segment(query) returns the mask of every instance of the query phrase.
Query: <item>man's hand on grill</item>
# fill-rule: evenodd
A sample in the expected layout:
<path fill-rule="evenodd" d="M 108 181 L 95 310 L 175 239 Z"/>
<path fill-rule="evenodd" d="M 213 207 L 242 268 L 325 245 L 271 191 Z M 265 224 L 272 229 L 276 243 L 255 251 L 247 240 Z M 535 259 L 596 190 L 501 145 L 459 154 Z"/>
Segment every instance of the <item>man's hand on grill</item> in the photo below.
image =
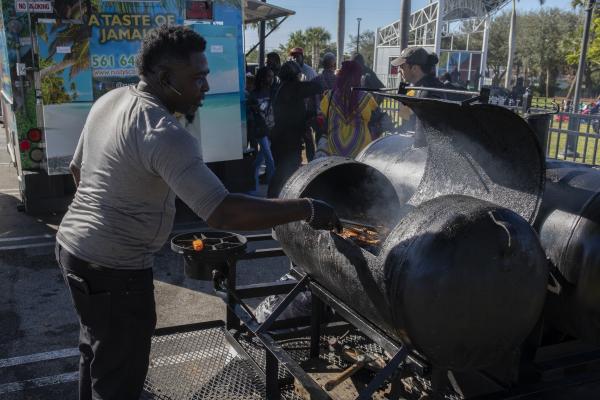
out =
<path fill-rule="evenodd" d="M 321 200 L 309 199 L 311 203 L 312 213 L 311 217 L 306 222 L 315 230 L 335 230 L 341 233 L 342 225 L 334 209 L 327 203 Z"/>

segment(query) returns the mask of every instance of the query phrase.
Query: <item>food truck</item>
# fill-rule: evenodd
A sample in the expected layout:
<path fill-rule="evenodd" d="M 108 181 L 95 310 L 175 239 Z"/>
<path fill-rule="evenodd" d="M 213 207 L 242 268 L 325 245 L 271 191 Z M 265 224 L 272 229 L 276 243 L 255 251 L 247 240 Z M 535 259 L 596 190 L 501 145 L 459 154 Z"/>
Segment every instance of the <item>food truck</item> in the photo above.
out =
<path fill-rule="evenodd" d="M 69 170 L 69 164 L 88 113 L 94 101 L 111 89 L 138 82 L 134 58 L 145 34 L 160 24 L 186 24 L 207 39 L 206 53 L 211 71 L 209 78 L 210 90 L 190 130 L 200 141 L 204 160 L 232 191 L 244 191 L 251 186 L 251 152 L 247 151 L 244 94 L 245 65 L 244 48 L 244 24 L 291 15 L 292 11 L 253 0 L 124 0 L 118 1 L 88 0 L 2 0 L 0 14 L 1 104 L 8 150 L 18 175 L 22 204 L 27 213 L 64 212 L 75 190 Z"/>

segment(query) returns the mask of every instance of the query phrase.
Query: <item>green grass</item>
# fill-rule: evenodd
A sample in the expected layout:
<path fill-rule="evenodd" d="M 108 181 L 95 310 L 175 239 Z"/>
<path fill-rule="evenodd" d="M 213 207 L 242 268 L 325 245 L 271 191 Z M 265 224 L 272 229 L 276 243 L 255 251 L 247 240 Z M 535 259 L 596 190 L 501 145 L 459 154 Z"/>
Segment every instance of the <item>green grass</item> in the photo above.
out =
<path fill-rule="evenodd" d="M 600 165 L 600 149 L 596 150 L 596 154 L 594 155 L 595 150 L 599 145 L 598 140 L 600 139 L 600 135 L 594 133 L 590 126 L 590 133 L 589 137 L 581 136 L 577 138 L 577 149 L 578 157 L 566 157 L 567 160 L 592 165 Z M 560 134 L 555 131 L 550 131 L 549 138 L 548 157 L 552 158 L 565 159 L 564 154 L 566 148 L 567 134 L 562 132 Z M 566 129 L 568 124 L 564 123 L 564 121 L 561 127 L 558 122 L 554 121 L 551 128 L 559 129 L 559 125 L 562 130 Z M 588 124 L 581 124 L 579 131 L 582 133 L 588 133 Z"/>

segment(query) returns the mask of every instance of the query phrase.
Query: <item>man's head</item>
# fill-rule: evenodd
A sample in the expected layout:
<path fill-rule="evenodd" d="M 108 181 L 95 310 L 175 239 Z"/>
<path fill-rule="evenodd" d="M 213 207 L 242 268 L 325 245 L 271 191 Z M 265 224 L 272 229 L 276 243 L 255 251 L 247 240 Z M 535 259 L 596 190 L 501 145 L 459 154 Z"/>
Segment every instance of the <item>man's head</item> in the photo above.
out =
<path fill-rule="evenodd" d="M 274 79 L 274 74 L 272 70 L 267 66 L 259 68 L 256 74 L 256 83 L 255 87 L 258 89 L 269 89 L 273 85 Z"/>
<path fill-rule="evenodd" d="M 292 82 L 300 80 L 301 69 L 299 65 L 294 61 L 287 61 L 282 65 L 281 70 L 279 76 L 282 82 Z"/>
<path fill-rule="evenodd" d="M 279 54 L 275 52 L 271 52 L 266 55 L 266 66 L 270 68 L 275 74 L 279 73 L 279 71 L 281 67 L 281 60 Z"/>
<path fill-rule="evenodd" d="M 329 52 L 328 52 L 324 54 L 322 61 L 322 65 L 324 70 L 326 70 L 335 71 L 336 67 L 336 57 L 333 53 Z"/>
<path fill-rule="evenodd" d="M 366 66 L 364 58 L 360 53 L 356 53 L 352 56 L 351 60 L 354 61 L 356 61 L 360 66 L 364 68 Z"/>
<path fill-rule="evenodd" d="M 206 41 L 198 34 L 188 27 L 161 25 L 146 36 L 137 55 L 136 62 L 140 78 L 149 85 L 149 90 L 160 99 L 171 112 L 178 112 L 191 117 L 202 104 L 205 94 L 210 89 L 206 78 L 209 72 L 207 60 L 204 51 L 206 47 Z"/>
<path fill-rule="evenodd" d="M 291 49 L 289 53 L 291 59 L 295 61 L 298 65 L 302 66 L 304 62 L 304 57 L 303 48 L 299 47 L 294 47 L 296 48 Z"/>
<path fill-rule="evenodd" d="M 423 47 L 411 47 L 403 50 L 400 56 L 392 61 L 392 65 L 400 68 L 404 80 L 410 83 L 414 84 L 420 81 L 425 76 L 434 73 L 434 68 L 439 59 L 434 53 L 428 53 Z"/>

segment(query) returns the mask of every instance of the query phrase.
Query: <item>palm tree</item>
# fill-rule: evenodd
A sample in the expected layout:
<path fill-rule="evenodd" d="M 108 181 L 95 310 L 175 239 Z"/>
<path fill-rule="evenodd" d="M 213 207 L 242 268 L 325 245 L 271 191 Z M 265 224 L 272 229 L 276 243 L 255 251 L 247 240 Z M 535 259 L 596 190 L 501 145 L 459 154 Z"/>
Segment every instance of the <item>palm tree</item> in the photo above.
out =
<path fill-rule="evenodd" d="M 302 30 L 298 30 L 289 34 L 288 41 L 284 44 L 280 44 L 278 51 L 282 54 L 284 59 L 288 56 L 290 50 L 295 47 L 300 47 L 305 48 L 307 44 L 307 40 L 305 35 Z"/>
<path fill-rule="evenodd" d="M 305 34 L 304 33 L 307 42 L 311 47 L 312 68 L 318 68 L 320 54 L 320 49 L 325 47 L 331 39 L 331 34 L 322 27 L 313 27 L 306 29 Z"/>
<path fill-rule="evenodd" d="M 81 71 L 90 68 L 90 61 L 89 52 L 90 46 L 91 28 L 86 21 L 92 13 L 98 13 L 101 7 L 100 0 L 92 0 L 87 2 L 87 7 L 83 9 L 79 7 L 69 7 L 61 11 L 64 19 L 83 21 L 82 23 L 54 24 L 48 33 L 44 24 L 37 24 L 38 37 L 47 42 L 50 34 L 55 33 L 54 38 L 49 44 L 49 59 L 53 57 L 58 46 L 71 46 L 71 52 L 65 55 L 62 61 L 41 69 L 40 74 L 42 79 L 50 74 L 57 73 L 70 67 L 69 75 L 71 78 Z M 115 4 L 117 12 L 123 14 L 131 14 L 143 12 L 153 6 L 144 4 L 140 6 L 131 2 L 120 2 Z M 185 4 L 184 0 L 165 0 L 164 4 L 165 8 L 182 10 Z M 235 7 L 241 7 L 241 0 L 221 0 L 222 2 Z"/>

